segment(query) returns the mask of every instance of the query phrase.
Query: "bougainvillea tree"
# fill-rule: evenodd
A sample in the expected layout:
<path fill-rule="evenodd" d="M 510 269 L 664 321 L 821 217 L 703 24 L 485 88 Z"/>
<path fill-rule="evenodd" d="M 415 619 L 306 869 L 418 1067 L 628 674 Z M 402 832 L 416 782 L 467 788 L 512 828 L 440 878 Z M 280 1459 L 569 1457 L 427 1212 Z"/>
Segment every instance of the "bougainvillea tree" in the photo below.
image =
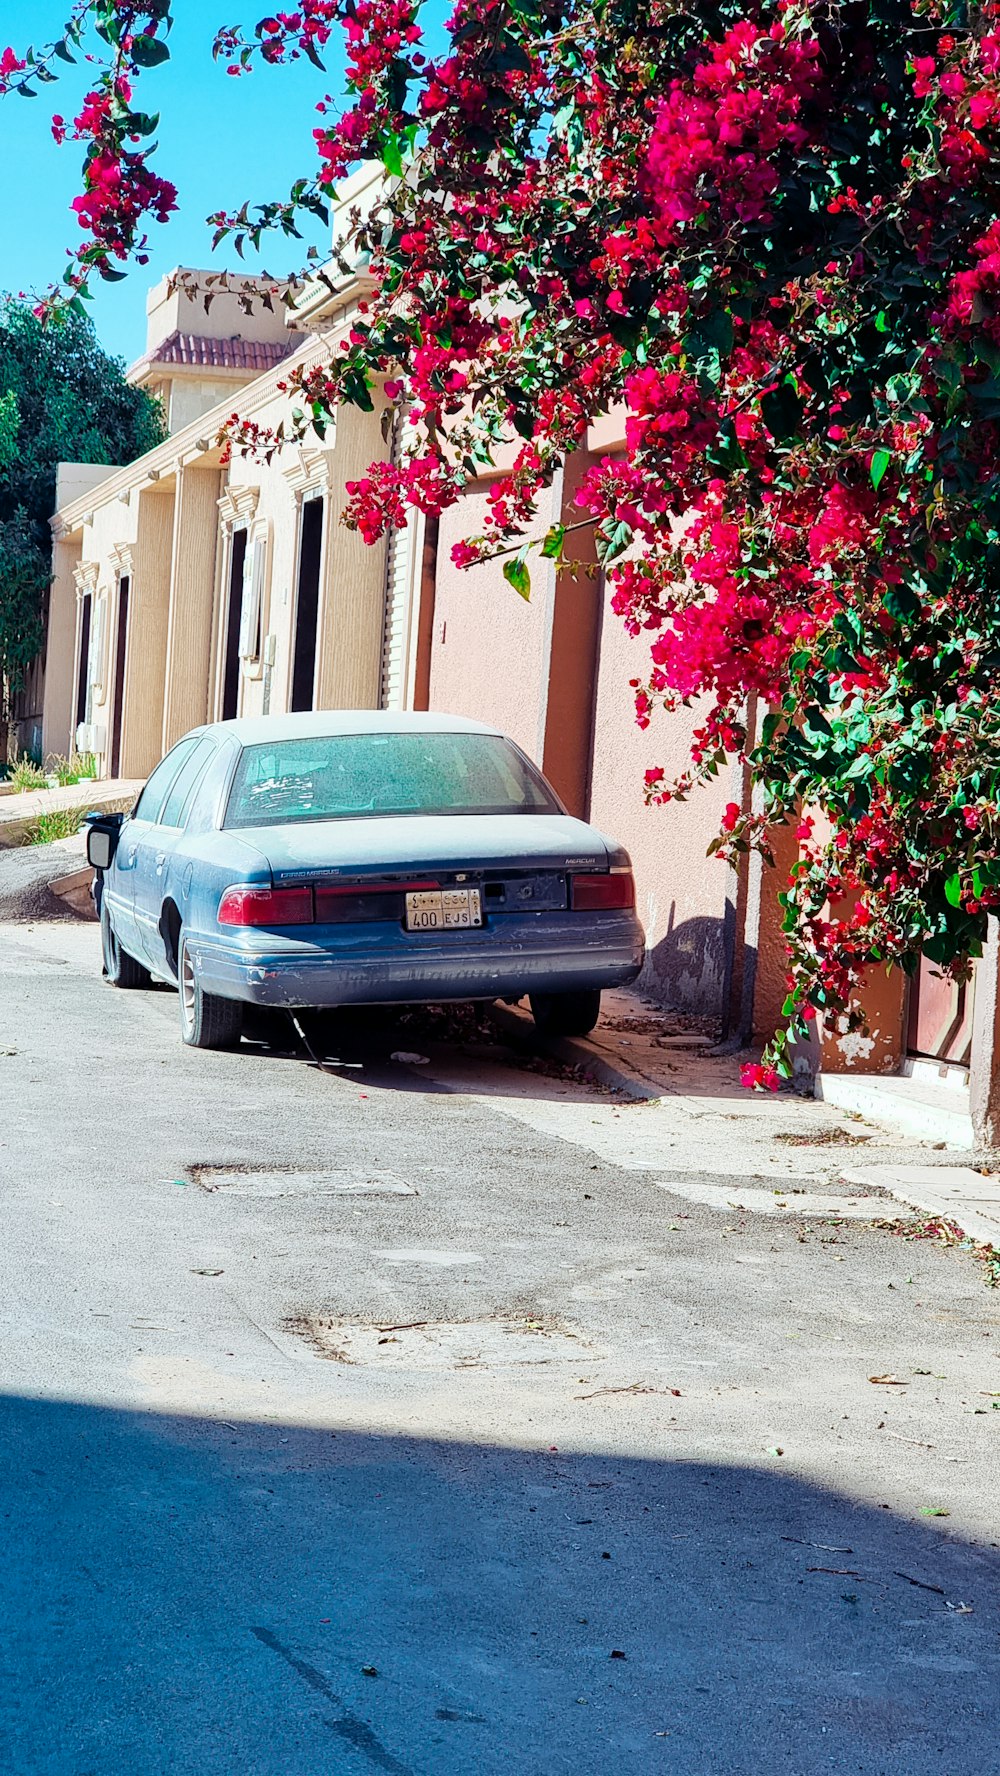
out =
<path fill-rule="evenodd" d="M 346 36 L 347 102 L 320 99 L 316 165 L 289 195 L 213 219 L 219 236 L 294 230 L 299 209 L 321 206 L 355 161 L 373 156 L 386 167 L 385 197 L 357 233 L 370 254 L 376 290 L 338 356 L 300 375 L 301 424 L 322 426 L 341 400 L 369 403 L 378 377 L 407 412 L 402 447 L 355 486 L 347 518 L 373 540 L 414 507 L 437 513 L 513 438 L 515 465 L 492 484 L 486 533 L 459 545 L 460 563 L 498 555 L 513 590 L 528 593 L 525 537 L 541 492 L 599 414 L 625 408 L 627 449 L 592 466 L 579 492 L 579 524 L 594 525 L 612 604 L 629 630 L 649 639 L 649 675 L 635 687 L 638 720 L 650 729 L 649 800 L 665 804 L 739 754 L 748 755 L 757 787 L 753 811 L 730 806 L 716 849 L 730 859 L 794 821 L 802 856 L 783 892 L 790 961 L 787 1016 L 793 1037 L 820 1011 L 847 1011 L 865 966 L 928 957 L 960 972 L 979 949 L 1000 897 L 1000 2 L 963 0 L 459 0 L 443 34 L 419 0 L 307 0 L 244 31 L 220 30 L 216 51 L 233 76 L 306 55 L 320 65 L 336 31 Z M 149 170 L 146 118 L 132 109 L 136 76 L 164 55 L 170 5 L 80 1 L 72 31 L 96 19 L 109 51 L 70 132 L 87 144 L 83 238 L 67 287 L 141 252 L 144 218 L 170 210 L 173 192 Z M 699 711 L 690 772 L 670 785 L 655 764 L 657 712 L 684 703 Z M 13 48 L 0 61 L 8 84 L 50 78 L 57 51 L 31 57 Z M 770 1083 L 788 1062 L 781 1043 L 751 1082 Z M 558 526 L 541 546 L 559 564 L 567 538 Z"/>

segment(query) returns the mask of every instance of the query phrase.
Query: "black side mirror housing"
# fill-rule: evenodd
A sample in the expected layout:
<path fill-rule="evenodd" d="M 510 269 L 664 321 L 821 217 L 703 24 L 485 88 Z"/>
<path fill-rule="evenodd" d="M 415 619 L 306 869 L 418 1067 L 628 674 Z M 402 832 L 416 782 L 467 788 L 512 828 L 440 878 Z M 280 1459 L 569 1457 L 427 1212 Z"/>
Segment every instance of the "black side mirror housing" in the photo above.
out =
<path fill-rule="evenodd" d="M 118 844 L 124 817 L 122 813 L 104 814 L 93 812 L 86 816 L 87 833 L 86 846 L 88 862 L 92 867 L 101 872 L 107 871 L 113 861 Z"/>

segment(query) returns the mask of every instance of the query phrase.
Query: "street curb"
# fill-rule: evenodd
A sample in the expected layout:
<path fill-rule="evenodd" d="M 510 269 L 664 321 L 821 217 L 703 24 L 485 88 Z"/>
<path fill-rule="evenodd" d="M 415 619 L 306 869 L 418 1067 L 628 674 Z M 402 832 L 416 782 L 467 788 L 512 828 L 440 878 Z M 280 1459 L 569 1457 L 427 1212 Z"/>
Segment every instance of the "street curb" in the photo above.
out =
<path fill-rule="evenodd" d="M 87 921 L 94 921 L 98 917 L 93 897 L 94 869 L 89 864 L 79 870 L 58 878 L 51 879 L 49 883 L 50 891 L 67 904 L 76 916 Z"/>
<path fill-rule="evenodd" d="M 845 1166 L 840 1174 L 843 1183 L 878 1187 L 885 1190 L 910 1210 L 949 1222 L 974 1243 L 996 1247 L 1000 1238 L 1000 1187 L 990 1188 L 982 1173 L 971 1166 L 922 1166 L 897 1164 Z"/>
<path fill-rule="evenodd" d="M 530 1013 L 520 1007 L 497 1002 L 491 1008 L 491 1018 L 514 1045 L 533 1054 L 550 1057 L 572 1067 L 580 1069 L 595 1082 L 623 1093 L 637 1101 L 656 1102 L 670 1090 L 660 1082 L 635 1071 L 627 1071 L 603 1057 L 595 1043 L 586 1038 L 566 1038 L 546 1039 L 539 1036 Z"/>
<path fill-rule="evenodd" d="M 31 813 L 12 818 L 0 815 L 0 851 L 21 849 L 28 833 L 37 822 L 41 814 L 49 812 L 74 812 L 79 808 L 82 814 L 92 811 L 104 813 L 127 812 L 134 804 L 135 796 L 119 793 L 102 795 L 98 790 L 92 797 L 67 801 L 53 792 L 53 801 Z"/>

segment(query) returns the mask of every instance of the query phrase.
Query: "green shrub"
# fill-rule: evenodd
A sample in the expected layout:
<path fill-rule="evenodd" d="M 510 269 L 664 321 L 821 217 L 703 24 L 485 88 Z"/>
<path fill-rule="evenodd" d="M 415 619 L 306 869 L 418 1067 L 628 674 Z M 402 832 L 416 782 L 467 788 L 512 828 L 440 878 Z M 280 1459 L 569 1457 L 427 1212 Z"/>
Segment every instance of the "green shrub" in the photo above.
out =
<path fill-rule="evenodd" d="M 79 774 L 74 765 L 73 761 L 62 755 L 50 755 L 45 764 L 44 769 L 47 777 L 55 777 L 61 787 L 66 787 L 76 784 L 79 779 Z"/>
<path fill-rule="evenodd" d="M 78 833 L 82 825 L 85 811 L 81 808 L 57 809 L 41 814 L 31 825 L 24 841 L 26 845 L 36 845 L 45 844 L 72 837 Z"/>
<path fill-rule="evenodd" d="M 68 758 L 57 754 L 49 756 L 44 767 L 47 777 L 55 776 L 61 787 L 73 786 L 82 780 L 93 779 L 96 775 L 96 757 L 92 754 L 81 755 L 74 753 Z"/>
<path fill-rule="evenodd" d="M 44 789 L 47 785 L 46 773 L 38 763 L 25 754 L 12 757 L 9 779 L 18 791 Z"/>

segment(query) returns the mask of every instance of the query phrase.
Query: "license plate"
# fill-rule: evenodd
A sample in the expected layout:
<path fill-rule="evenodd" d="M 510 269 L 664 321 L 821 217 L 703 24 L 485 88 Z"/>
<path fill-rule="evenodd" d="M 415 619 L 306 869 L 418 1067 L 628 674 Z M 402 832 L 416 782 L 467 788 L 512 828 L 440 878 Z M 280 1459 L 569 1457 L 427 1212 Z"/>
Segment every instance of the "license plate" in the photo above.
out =
<path fill-rule="evenodd" d="M 480 891 L 476 889 L 447 889 L 431 891 L 415 891 L 406 894 L 406 929 L 413 931 L 428 931 L 480 927 L 483 923 Z"/>

